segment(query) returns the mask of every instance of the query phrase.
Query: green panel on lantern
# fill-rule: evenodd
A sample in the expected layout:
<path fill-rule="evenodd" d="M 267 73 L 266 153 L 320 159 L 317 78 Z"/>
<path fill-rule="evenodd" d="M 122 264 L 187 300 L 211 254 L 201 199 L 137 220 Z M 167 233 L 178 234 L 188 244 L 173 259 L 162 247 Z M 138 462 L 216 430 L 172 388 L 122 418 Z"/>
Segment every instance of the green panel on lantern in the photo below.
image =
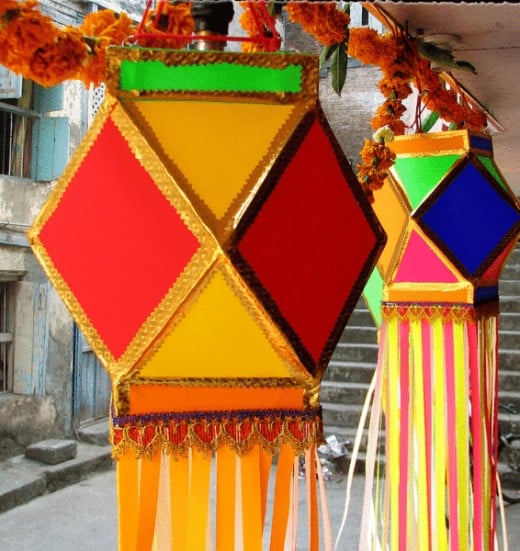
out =
<path fill-rule="evenodd" d="M 500 185 L 505 191 L 509 193 L 507 186 L 498 171 L 492 159 L 485 155 L 477 155 L 479 160 L 493 177 Z"/>
<path fill-rule="evenodd" d="M 223 62 L 194 65 L 173 65 L 169 66 L 160 61 L 136 61 L 122 60 L 120 74 L 120 89 L 126 91 L 136 90 L 143 91 L 181 91 L 204 92 L 229 91 L 242 92 L 297 93 L 302 90 L 302 66 L 297 64 L 290 64 L 283 68 L 269 67 L 260 67 Z"/>
<path fill-rule="evenodd" d="M 383 288 L 384 284 L 383 279 L 378 269 L 376 267 L 372 272 L 363 290 L 363 296 L 377 327 L 380 327 L 382 322 L 381 304 L 383 293 Z"/>
<path fill-rule="evenodd" d="M 436 186 L 449 171 L 453 165 L 460 157 L 460 155 L 442 155 L 440 156 L 429 156 L 405 157 L 397 158 L 395 162 L 395 169 L 409 200 L 413 210 L 417 208 L 425 198 Z"/>

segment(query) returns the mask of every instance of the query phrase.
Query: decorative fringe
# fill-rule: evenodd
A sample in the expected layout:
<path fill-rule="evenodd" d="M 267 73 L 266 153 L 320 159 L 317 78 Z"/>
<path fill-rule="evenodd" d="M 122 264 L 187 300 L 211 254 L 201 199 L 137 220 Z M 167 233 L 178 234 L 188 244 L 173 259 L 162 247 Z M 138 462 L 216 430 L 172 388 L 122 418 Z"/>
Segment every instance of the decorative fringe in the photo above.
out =
<path fill-rule="evenodd" d="M 383 549 L 390 551 L 495 551 L 496 527 L 496 472 L 498 433 L 497 372 L 497 315 L 485 316 L 473 306 L 427 306 L 384 305 L 376 389 L 381 386 L 386 449 L 383 485 L 372 488 L 374 470 L 378 468 L 376 454 L 372 454 L 366 466 L 370 486 L 366 489 L 362 525 L 366 530 L 359 546 L 360 551 Z M 380 436 L 379 432 L 372 429 L 369 434 L 369 448 L 374 449 Z M 378 427 L 382 419 L 373 419 L 370 427 Z M 492 307 L 487 312 L 498 310 Z"/>
<path fill-rule="evenodd" d="M 272 469 L 273 456 L 257 444 L 249 448 L 249 453 L 239 456 L 227 446 L 221 446 L 214 454 L 192 449 L 185 455 L 175 457 L 161 449 L 151 456 L 137 458 L 132 449 L 120 454 L 117 463 L 117 475 L 119 518 L 119 551 L 126 551 L 205 551 L 212 548 L 221 551 L 251 551 L 295 549 L 318 551 L 320 539 L 319 528 L 320 508 L 327 551 L 331 549 L 327 505 L 315 444 L 304 453 L 305 481 L 300 481 L 300 458 L 291 445 L 281 444 L 276 467 Z M 300 482 L 306 493 L 308 540 L 298 542 L 299 508 L 298 494 Z"/>
<path fill-rule="evenodd" d="M 206 454 L 225 446 L 231 448 L 239 455 L 248 454 L 255 445 L 272 454 L 277 453 L 283 445 L 288 445 L 298 454 L 302 454 L 323 440 L 321 412 L 319 408 L 299 411 L 287 410 L 266 411 L 201 412 L 158 414 L 112 418 L 111 439 L 113 446 L 113 456 L 117 458 L 133 450 L 137 456 L 144 455 L 151 458 L 161 450 L 176 457 L 186 456 L 192 449 Z"/>

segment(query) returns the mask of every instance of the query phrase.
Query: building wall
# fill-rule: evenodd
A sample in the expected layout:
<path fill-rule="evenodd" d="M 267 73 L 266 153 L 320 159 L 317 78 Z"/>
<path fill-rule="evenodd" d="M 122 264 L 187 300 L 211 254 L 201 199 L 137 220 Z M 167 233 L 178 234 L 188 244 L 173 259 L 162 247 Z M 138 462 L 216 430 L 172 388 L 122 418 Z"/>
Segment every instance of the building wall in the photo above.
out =
<path fill-rule="evenodd" d="M 52 437 L 69 437 L 73 435 L 72 404 L 73 372 L 73 321 L 63 303 L 47 279 L 31 251 L 26 238 L 26 232 L 41 209 L 56 180 L 45 181 L 0 175 L 0 281 L 7 282 L 9 331 L 14 336 L 8 351 L 11 363 L 9 392 L 0 392 L 0 458 L 19 453 L 30 443 Z M 75 149 L 86 129 L 88 92 L 80 82 L 65 82 L 61 108 L 45 115 L 51 117 L 66 118 L 67 124 L 59 127 L 55 139 L 62 147 L 65 159 Z M 59 24 L 75 24 L 84 17 L 85 2 L 42 2 L 42 9 L 53 16 Z"/>
<path fill-rule="evenodd" d="M 52 437 L 71 437 L 74 431 L 73 406 L 73 322 L 66 309 L 47 279 L 29 248 L 25 235 L 45 201 L 56 180 L 40 181 L 0 176 L 0 280 L 9 281 L 9 300 L 10 328 L 14 337 L 10 350 L 12 365 L 12 387 L 10 392 L 0 393 L 0 458 L 22 452 L 26 446 L 36 441 Z M 355 165 L 364 139 L 372 133 L 369 122 L 375 108 L 380 99 L 375 85 L 379 78 L 378 69 L 371 67 L 353 66 L 349 68 L 345 91 L 340 98 L 332 89 L 329 78 L 325 76 L 320 83 L 320 96 L 325 113 L 347 157 Z M 89 92 L 79 82 L 65 82 L 61 109 L 50 113 L 50 117 L 68 117 L 67 136 L 60 136 L 63 140 L 68 139 L 68 155 L 72 153 L 79 143 L 88 123 Z M 41 8 L 62 24 L 77 24 L 87 11 L 97 6 L 121 8 L 138 18 L 144 5 L 142 1 L 113 2 L 100 0 L 96 4 L 76 1 L 71 2 L 43 0 Z M 318 53 L 319 47 L 295 26 L 282 26 L 284 37 L 284 49 Z M 231 33 L 242 34 L 237 27 L 238 8 Z"/>

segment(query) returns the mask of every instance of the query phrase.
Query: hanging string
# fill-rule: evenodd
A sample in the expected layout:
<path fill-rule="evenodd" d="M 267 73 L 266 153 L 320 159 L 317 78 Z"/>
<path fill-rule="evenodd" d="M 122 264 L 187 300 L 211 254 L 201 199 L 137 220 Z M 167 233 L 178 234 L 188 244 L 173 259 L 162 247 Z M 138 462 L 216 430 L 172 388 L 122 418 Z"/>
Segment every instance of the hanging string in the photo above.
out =
<path fill-rule="evenodd" d="M 279 50 L 281 43 L 281 38 L 276 28 L 274 17 L 269 14 L 265 0 L 256 0 L 253 2 L 245 2 L 251 5 L 250 9 L 258 31 L 258 36 L 237 36 L 216 34 L 212 35 L 184 34 L 164 32 L 152 33 L 144 31 L 144 27 L 151 7 L 151 0 L 147 0 L 147 4 L 140 22 L 134 35 L 128 39 L 138 44 L 141 40 L 155 40 L 162 41 L 170 39 L 180 39 L 184 41 L 198 41 L 202 40 L 210 42 L 251 42 L 260 44 L 264 51 L 270 52 Z M 166 2 L 163 0 L 158 3 L 156 14 L 152 23 L 152 28 L 157 31 L 161 31 L 158 25 L 163 6 Z"/>

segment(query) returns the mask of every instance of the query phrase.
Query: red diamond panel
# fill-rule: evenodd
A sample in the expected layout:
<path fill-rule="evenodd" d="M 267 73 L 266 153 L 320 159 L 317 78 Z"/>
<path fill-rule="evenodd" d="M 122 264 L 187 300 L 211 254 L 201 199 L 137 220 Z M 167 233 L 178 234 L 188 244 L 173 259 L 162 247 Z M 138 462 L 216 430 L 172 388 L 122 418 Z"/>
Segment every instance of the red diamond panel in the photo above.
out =
<path fill-rule="evenodd" d="M 108 119 L 97 139 L 68 185 L 57 208 L 44 225 L 39 237 L 53 263 L 78 300 L 91 322 L 115 358 L 121 356 L 139 329 L 163 298 L 199 247 L 200 244 L 136 158 L 113 121 Z"/>
<path fill-rule="evenodd" d="M 370 222 L 359 201 L 367 204 L 356 183 L 348 184 L 355 178 L 350 169 L 340 163 L 328 134 L 319 119 L 309 124 L 308 120 L 294 135 L 301 136 L 307 126 L 305 138 L 295 138 L 281 155 L 282 161 L 272 171 L 279 175 L 277 181 L 266 182 L 272 187 L 263 204 L 257 203 L 258 211 L 251 222 L 246 221 L 238 230 L 239 237 L 237 261 L 239 268 L 253 289 L 260 287 L 258 294 L 295 343 L 295 347 L 307 365 L 325 367 L 347 319 L 361 291 L 358 282 L 362 285 L 372 264 L 368 262 L 382 238 Z M 293 152 L 292 158 L 285 160 Z"/>

